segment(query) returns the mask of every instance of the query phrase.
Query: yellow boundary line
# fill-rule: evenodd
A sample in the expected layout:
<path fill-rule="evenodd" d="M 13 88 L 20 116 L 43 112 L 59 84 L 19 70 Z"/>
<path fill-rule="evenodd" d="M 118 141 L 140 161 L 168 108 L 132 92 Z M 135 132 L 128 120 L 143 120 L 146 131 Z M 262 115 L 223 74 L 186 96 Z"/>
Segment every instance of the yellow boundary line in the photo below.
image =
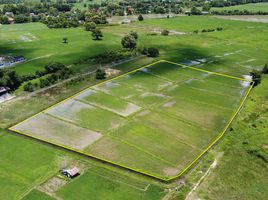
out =
<path fill-rule="evenodd" d="M 87 156 L 106 163 L 125 169 L 133 171 L 165 182 L 173 180 L 182 176 L 186 172 L 213 146 L 222 138 L 227 130 L 238 114 L 245 102 L 249 94 L 253 87 L 254 82 L 241 78 L 233 76 L 205 70 L 189 66 L 184 65 L 169 61 L 164 60 L 160 60 L 155 62 L 120 75 L 111 79 L 109 79 L 91 86 L 90 86 L 83 90 L 57 103 L 47 108 L 11 127 L 7 129 L 25 136 L 45 142 L 65 149 L 71 151 L 78 153 L 82 155 Z M 98 157 L 88 153 L 83 152 L 79 150 L 71 148 L 67 146 L 63 145 L 34 136 L 15 129 L 15 126 L 17 126 L 54 107 L 80 94 L 89 89 L 114 80 L 124 76 L 135 72 L 141 69 L 149 67 L 159 63 L 168 63 L 183 67 L 189 68 L 194 70 L 201 71 L 207 73 L 230 78 L 238 80 L 246 81 L 252 83 L 236 112 L 225 127 L 221 134 L 206 148 L 202 152 L 199 156 L 192 161 L 187 167 L 178 174 L 174 176 L 170 177 L 164 177 L 156 175 L 141 169 L 134 168 L 118 163 Z"/>

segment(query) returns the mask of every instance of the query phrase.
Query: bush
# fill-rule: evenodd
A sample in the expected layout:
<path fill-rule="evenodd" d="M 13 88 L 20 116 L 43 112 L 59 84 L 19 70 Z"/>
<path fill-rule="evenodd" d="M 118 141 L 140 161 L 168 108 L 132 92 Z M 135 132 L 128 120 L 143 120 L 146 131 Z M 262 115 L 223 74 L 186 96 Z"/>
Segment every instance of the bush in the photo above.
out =
<path fill-rule="evenodd" d="M 136 41 L 138 38 L 138 33 L 133 31 L 132 32 L 131 30 L 130 35 L 134 37 Z"/>
<path fill-rule="evenodd" d="M 193 33 L 198 34 L 199 32 L 199 30 L 194 30 Z"/>
<path fill-rule="evenodd" d="M 254 70 L 249 74 L 252 76 L 252 79 L 254 82 L 253 88 L 254 87 L 261 83 L 261 72 Z"/>
<path fill-rule="evenodd" d="M 140 52 L 143 54 L 148 56 L 149 57 L 158 57 L 159 55 L 159 50 L 156 48 L 145 48 Z"/>
<path fill-rule="evenodd" d="M 48 64 L 44 67 L 46 72 L 45 74 L 52 73 L 56 72 L 65 68 L 67 67 L 63 64 L 58 62 L 53 62 Z"/>
<path fill-rule="evenodd" d="M 106 74 L 104 69 L 100 68 L 98 68 L 96 72 L 95 77 L 96 79 L 101 80 L 106 78 Z"/>
<path fill-rule="evenodd" d="M 145 18 L 141 15 L 139 15 L 138 18 L 139 21 L 143 21 L 144 19 Z"/>
<path fill-rule="evenodd" d="M 85 30 L 88 31 L 94 31 L 92 30 L 96 29 L 96 24 L 93 22 L 88 22 L 84 24 Z"/>
<path fill-rule="evenodd" d="M 123 37 L 121 41 L 122 46 L 127 49 L 131 49 L 132 50 L 136 48 L 137 43 L 135 38 L 131 35 L 127 35 Z"/>
<path fill-rule="evenodd" d="M 99 29 L 95 29 L 93 30 L 92 31 L 92 36 L 94 40 L 101 40 L 101 39 L 103 36 L 102 31 Z"/>
<path fill-rule="evenodd" d="M 24 91 L 33 92 L 34 90 L 34 86 L 31 82 L 27 82 L 29 83 L 25 84 L 23 88 L 24 88 Z"/>
<path fill-rule="evenodd" d="M 264 65 L 262 72 L 264 74 L 268 74 L 268 63 Z"/>
<path fill-rule="evenodd" d="M 168 36 L 170 32 L 168 31 L 170 30 L 163 30 L 161 33 L 161 35 L 166 36 Z"/>

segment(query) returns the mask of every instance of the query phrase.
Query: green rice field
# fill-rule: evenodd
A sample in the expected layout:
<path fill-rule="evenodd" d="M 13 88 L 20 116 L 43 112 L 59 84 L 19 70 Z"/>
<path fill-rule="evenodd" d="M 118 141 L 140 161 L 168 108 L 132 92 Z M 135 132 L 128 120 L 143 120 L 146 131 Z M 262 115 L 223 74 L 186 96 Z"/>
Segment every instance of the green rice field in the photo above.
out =
<path fill-rule="evenodd" d="M 222 132 L 237 110 L 250 86 L 249 82 L 216 74 L 182 65 L 178 65 L 164 61 L 160 61 L 143 68 L 94 86 L 14 126 L 10 129 L 21 133 L 95 157 L 109 162 L 165 180 L 175 177 L 179 174 L 203 152 Z"/>

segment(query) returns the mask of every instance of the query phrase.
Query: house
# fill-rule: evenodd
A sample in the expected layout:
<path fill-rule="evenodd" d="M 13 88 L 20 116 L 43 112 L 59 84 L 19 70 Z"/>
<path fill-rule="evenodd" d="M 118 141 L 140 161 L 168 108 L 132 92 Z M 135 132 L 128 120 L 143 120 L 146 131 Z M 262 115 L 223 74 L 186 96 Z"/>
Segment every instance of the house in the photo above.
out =
<path fill-rule="evenodd" d="M 60 172 L 65 175 L 66 175 L 66 176 L 71 178 L 75 178 L 75 177 L 80 175 L 79 171 L 80 173 L 80 171 L 78 167 L 74 167 L 71 169 L 64 169 Z"/>
<path fill-rule="evenodd" d="M 7 87 L 0 87 L 0 96 L 5 95 L 7 94 L 10 89 Z"/>

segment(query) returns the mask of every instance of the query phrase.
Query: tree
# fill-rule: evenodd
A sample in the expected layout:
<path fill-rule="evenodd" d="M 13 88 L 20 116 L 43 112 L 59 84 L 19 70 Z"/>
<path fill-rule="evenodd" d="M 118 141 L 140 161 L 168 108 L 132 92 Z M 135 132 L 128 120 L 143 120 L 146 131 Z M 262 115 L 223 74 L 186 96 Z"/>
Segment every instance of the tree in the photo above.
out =
<path fill-rule="evenodd" d="M 31 82 L 27 82 L 29 83 L 25 84 L 23 88 L 24 88 L 24 91 L 33 92 L 34 90 L 34 86 Z"/>
<path fill-rule="evenodd" d="M 192 7 L 191 10 L 191 14 L 194 15 L 201 15 L 202 13 L 200 10 L 195 7 Z"/>
<path fill-rule="evenodd" d="M 263 68 L 262 73 L 264 74 L 268 74 L 268 63 L 266 63 Z"/>
<path fill-rule="evenodd" d="M 64 44 L 68 43 L 68 38 L 66 37 L 63 38 L 63 43 L 66 43 Z"/>
<path fill-rule="evenodd" d="M 93 22 L 87 22 L 87 24 L 86 22 L 84 26 L 86 31 L 94 31 L 92 30 L 96 29 L 96 24 Z"/>
<path fill-rule="evenodd" d="M 123 37 L 121 41 L 121 43 L 123 47 L 128 49 L 132 49 L 136 48 L 137 43 L 135 38 L 131 35 L 127 35 Z"/>
<path fill-rule="evenodd" d="M 143 21 L 144 19 L 144 17 L 140 14 L 138 17 L 139 22 L 140 21 Z"/>
<path fill-rule="evenodd" d="M 101 80 L 106 78 L 106 73 L 104 69 L 100 68 L 98 68 L 95 75 L 95 78 Z"/>
<path fill-rule="evenodd" d="M 94 40 L 100 40 L 103 36 L 103 35 L 100 29 L 96 28 L 97 29 L 92 30 L 92 36 Z"/>
<path fill-rule="evenodd" d="M 249 74 L 252 76 L 252 79 L 254 82 L 253 88 L 254 87 L 261 83 L 261 72 L 254 70 Z"/>
<path fill-rule="evenodd" d="M 150 57 L 158 57 L 159 55 L 159 50 L 155 48 L 148 48 L 147 52 L 147 56 Z"/>
<path fill-rule="evenodd" d="M 169 31 L 169 30 L 164 29 L 161 33 L 161 35 L 166 36 L 168 36 L 170 32 Z"/>
<path fill-rule="evenodd" d="M 133 31 L 132 32 L 131 30 L 130 35 L 134 37 L 136 41 L 138 38 L 138 33 Z"/>

